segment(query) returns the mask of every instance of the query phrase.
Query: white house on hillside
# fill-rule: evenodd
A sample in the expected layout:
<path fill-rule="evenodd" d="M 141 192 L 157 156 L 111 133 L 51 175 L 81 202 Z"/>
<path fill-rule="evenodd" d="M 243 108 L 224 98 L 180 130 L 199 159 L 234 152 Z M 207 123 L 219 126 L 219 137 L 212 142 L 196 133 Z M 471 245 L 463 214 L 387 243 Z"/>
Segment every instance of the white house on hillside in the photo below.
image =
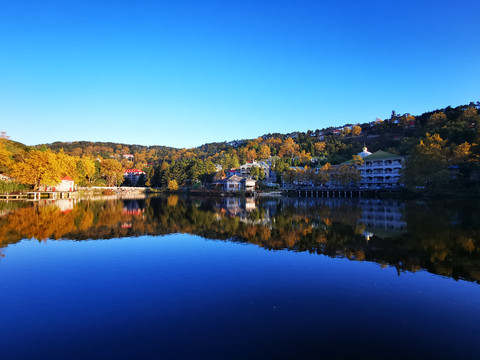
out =
<path fill-rule="evenodd" d="M 252 167 L 256 167 L 260 169 L 264 172 L 265 176 L 265 178 L 269 178 L 270 167 L 272 166 L 266 162 L 258 162 L 254 161 L 252 162 L 248 162 L 245 164 L 240 166 L 239 169 L 240 175 L 245 177 L 250 176 L 251 172 Z"/>

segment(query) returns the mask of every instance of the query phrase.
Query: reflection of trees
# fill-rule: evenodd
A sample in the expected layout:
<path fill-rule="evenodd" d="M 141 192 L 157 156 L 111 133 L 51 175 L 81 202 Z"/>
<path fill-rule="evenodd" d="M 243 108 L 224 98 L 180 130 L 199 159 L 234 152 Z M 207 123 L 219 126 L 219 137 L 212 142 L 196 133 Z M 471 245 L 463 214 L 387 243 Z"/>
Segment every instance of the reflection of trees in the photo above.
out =
<path fill-rule="evenodd" d="M 362 215 L 362 209 L 353 202 L 332 202 L 291 199 L 281 199 L 273 202 L 257 200 L 256 209 L 234 216 L 222 211 L 222 204 L 212 200 L 198 198 L 186 199 L 179 197 L 153 198 L 140 201 L 85 201 L 77 203 L 71 211 L 62 211 L 56 206 L 40 206 L 36 204 L 11 211 L 0 218 L 0 245 L 5 246 L 25 238 L 34 238 L 39 240 L 64 238 L 76 240 L 184 233 L 194 234 L 207 238 L 251 243 L 270 250 L 288 249 L 294 251 L 306 251 L 337 258 L 346 258 L 357 261 L 374 261 L 384 266 L 393 265 L 400 271 L 416 271 L 423 269 L 446 276 L 480 282 L 480 243 L 479 210 L 476 206 L 459 208 L 444 204 L 438 206 L 410 203 L 406 208 L 407 231 L 382 238 L 374 236 L 367 242 L 362 235 L 364 228 L 358 221 Z"/>

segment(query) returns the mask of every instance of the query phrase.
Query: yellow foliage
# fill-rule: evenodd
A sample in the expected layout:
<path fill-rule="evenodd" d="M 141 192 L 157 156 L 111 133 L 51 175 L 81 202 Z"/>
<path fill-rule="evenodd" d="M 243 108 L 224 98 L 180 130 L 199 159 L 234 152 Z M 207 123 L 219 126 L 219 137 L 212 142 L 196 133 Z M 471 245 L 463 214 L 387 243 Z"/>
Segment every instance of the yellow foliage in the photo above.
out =
<path fill-rule="evenodd" d="M 178 184 L 176 180 L 170 180 L 168 183 L 168 189 L 171 191 L 175 191 L 179 189 L 179 188 Z"/>
<path fill-rule="evenodd" d="M 171 195 L 167 198 L 167 202 L 168 206 L 175 207 L 177 204 L 179 199 L 177 195 Z"/>
<path fill-rule="evenodd" d="M 321 152 L 325 151 L 326 143 L 324 142 L 318 142 L 314 144 L 314 147 L 317 152 Z"/>
<path fill-rule="evenodd" d="M 116 160 L 112 159 L 107 159 L 102 161 L 101 166 L 101 175 L 106 179 L 109 186 L 113 186 L 118 185 L 123 181 L 123 172 L 121 163 Z"/>
<path fill-rule="evenodd" d="M 60 181 L 62 171 L 61 167 L 61 163 L 58 159 L 57 155 L 50 150 L 44 151 L 32 150 L 34 151 L 29 152 L 25 160 L 22 162 L 15 163 L 12 167 L 11 175 L 19 182 L 25 184 L 33 185 L 36 190 L 41 185 L 57 185 Z"/>
<path fill-rule="evenodd" d="M 7 149 L 4 143 L 3 139 L 0 139 L 0 169 L 3 168 L 11 169 L 10 168 L 13 163 L 11 159 L 11 155 L 12 155 Z"/>
<path fill-rule="evenodd" d="M 287 138 L 281 146 L 278 155 L 281 157 L 287 156 L 290 157 L 294 157 L 297 153 L 297 151 L 299 147 L 292 138 Z"/>

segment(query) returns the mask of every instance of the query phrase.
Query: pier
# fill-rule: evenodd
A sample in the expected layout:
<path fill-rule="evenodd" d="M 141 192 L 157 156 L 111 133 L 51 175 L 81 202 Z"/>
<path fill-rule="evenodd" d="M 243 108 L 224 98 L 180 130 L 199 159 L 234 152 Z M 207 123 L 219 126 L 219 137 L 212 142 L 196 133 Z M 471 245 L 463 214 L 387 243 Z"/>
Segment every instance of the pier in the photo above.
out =
<path fill-rule="evenodd" d="M 307 188 L 302 189 L 298 189 L 294 191 L 298 197 L 343 197 L 348 198 L 346 197 L 354 198 L 352 197 L 361 198 L 363 194 L 363 190 L 357 189 L 329 189 Z"/>
<path fill-rule="evenodd" d="M 21 200 L 34 201 L 42 199 L 57 199 L 72 198 L 78 195 L 78 191 L 28 191 L 28 192 L 13 194 L 0 194 L 0 200 L 5 200 L 9 201 L 14 200 Z"/>

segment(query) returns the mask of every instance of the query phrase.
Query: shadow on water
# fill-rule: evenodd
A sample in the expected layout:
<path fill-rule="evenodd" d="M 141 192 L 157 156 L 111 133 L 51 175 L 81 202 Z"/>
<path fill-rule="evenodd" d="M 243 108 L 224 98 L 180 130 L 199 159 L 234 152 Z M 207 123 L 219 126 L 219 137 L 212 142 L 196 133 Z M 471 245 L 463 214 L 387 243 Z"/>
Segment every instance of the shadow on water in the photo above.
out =
<path fill-rule="evenodd" d="M 320 198 L 263 198 L 259 199 L 182 197 L 172 195 L 167 197 L 154 197 L 142 199 L 90 201 L 86 200 L 63 199 L 53 202 L 10 204 L 0 203 L 0 250 L 4 256 L 9 245 L 26 238 L 32 238 L 42 241 L 49 239 L 78 241 L 179 233 L 195 234 L 210 239 L 254 244 L 269 250 L 303 251 L 335 258 L 347 258 L 353 261 L 371 261 L 385 267 L 394 265 L 399 273 L 406 271 L 415 272 L 422 269 L 438 275 L 480 283 L 480 209 L 477 204 L 446 202 L 406 202 L 394 200 Z"/>

